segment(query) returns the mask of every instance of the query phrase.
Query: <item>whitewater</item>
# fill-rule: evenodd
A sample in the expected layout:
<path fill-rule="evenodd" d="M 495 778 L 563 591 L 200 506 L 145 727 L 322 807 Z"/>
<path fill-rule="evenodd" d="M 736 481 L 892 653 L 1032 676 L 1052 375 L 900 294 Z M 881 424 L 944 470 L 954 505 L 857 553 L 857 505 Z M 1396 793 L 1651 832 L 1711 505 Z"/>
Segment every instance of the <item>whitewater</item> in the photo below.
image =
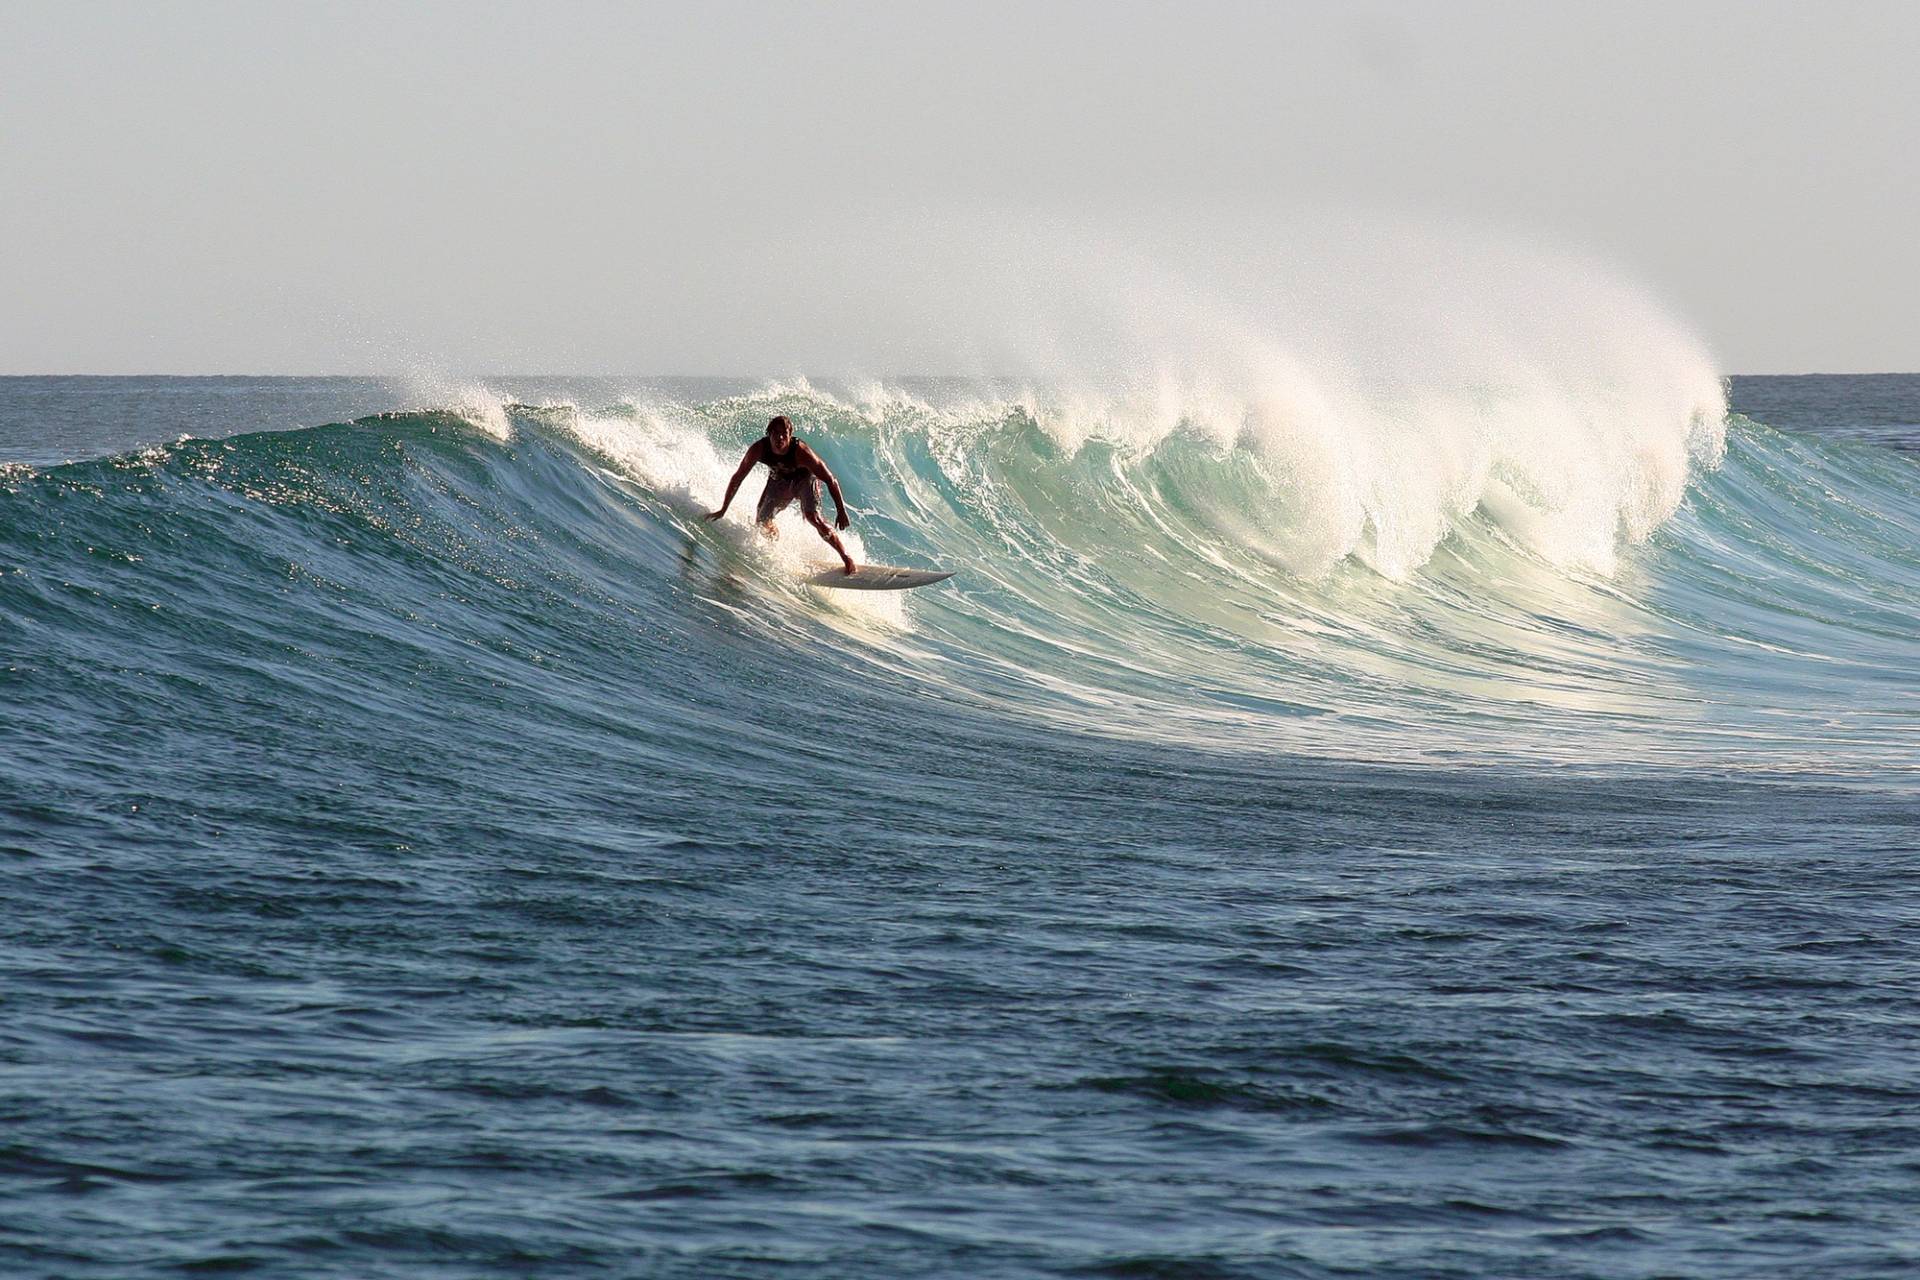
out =
<path fill-rule="evenodd" d="M 1916 1244 L 1916 685 L 1920 632 L 1920 378 L 1727 379 L 1699 343 L 1646 299 L 1574 272 L 1575 295 L 1504 287 L 1492 270 L 1431 285 L 1405 357 L 1341 338 L 1336 307 L 1310 338 L 1215 291 L 1191 306 L 1157 283 L 1114 324 L 1007 333 L 990 375 L 868 378 L 0 378 L 0 1195 L 0 1261 L 15 1276 L 116 1277 L 224 1270 L 267 1276 L 1713 1276 L 1908 1273 Z M 734 463 L 772 415 L 787 414 L 841 477 L 859 559 L 958 571 L 913 593 L 835 593 L 800 581 L 829 552 L 789 511 L 773 542 L 751 530 L 752 478 L 726 522 L 706 523 Z"/>

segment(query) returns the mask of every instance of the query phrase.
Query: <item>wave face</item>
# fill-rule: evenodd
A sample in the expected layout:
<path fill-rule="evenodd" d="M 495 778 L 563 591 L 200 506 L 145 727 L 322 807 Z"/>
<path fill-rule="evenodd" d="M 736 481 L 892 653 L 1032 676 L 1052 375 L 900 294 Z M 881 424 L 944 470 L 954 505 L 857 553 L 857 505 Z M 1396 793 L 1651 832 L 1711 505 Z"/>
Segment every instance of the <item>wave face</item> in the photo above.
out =
<path fill-rule="evenodd" d="M 1101 397 L 956 383 L 830 391 L 799 383 L 695 402 L 655 395 L 597 408 L 485 402 L 282 433 L 193 442 L 10 475 L 2 530 L 15 570 L 4 580 L 13 644 L 46 660 L 170 645 L 183 670 L 253 658 L 318 683 L 345 662 L 381 700 L 405 699 L 404 673 L 431 656 L 626 670 L 649 678 L 608 694 L 599 712 L 669 726 L 694 713 L 648 700 L 698 684 L 724 705 L 747 690 L 715 690 L 697 649 L 712 608 L 797 651 L 904 722 L 929 697 L 1012 722 L 1239 750 L 1400 760 L 1483 758 L 1557 765 L 1714 764 L 1768 769 L 1883 770 L 1912 764 L 1911 708 L 1889 694 L 1915 666 L 1920 514 L 1908 458 L 1875 446 L 1789 436 L 1727 413 L 1710 374 L 1650 395 L 1553 406 L 1546 432 L 1538 394 L 1487 390 L 1476 403 L 1367 405 L 1356 430 L 1315 437 L 1242 404 L 1225 434 L 1219 408 L 1142 424 L 1129 390 Z M 796 584 L 828 552 L 789 511 L 773 543 L 751 537 L 752 478 L 722 527 L 704 524 L 734 460 L 772 413 L 791 415 L 839 472 L 857 517 L 853 547 L 863 559 L 957 569 L 950 587 L 908 595 L 839 593 Z"/>

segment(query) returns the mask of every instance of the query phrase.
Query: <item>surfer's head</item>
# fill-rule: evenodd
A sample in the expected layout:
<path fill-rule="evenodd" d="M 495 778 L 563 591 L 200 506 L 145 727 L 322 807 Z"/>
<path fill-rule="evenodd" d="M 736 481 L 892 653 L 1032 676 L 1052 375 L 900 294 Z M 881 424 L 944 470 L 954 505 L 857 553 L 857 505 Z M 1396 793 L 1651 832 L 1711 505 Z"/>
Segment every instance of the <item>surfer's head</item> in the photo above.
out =
<path fill-rule="evenodd" d="M 784 452 L 793 439 L 793 428 L 789 419 L 784 414 L 771 419 L 766 429 L 766 437 L 776 452 Z"/>

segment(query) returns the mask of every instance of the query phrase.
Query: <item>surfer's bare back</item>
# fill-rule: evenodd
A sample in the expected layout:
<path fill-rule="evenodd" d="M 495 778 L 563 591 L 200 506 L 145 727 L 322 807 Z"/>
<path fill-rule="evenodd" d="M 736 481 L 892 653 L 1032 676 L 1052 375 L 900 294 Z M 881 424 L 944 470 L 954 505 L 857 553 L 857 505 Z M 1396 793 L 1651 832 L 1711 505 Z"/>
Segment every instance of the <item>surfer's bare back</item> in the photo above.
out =
<path fill-rule="evenodd" d="M 837 528 L 844 530 L 851 526 L 838 482 L 819 455 L 808 445 L 795 437 L 790 419 L 783 415 L 770 419 L 764 438 L 750 445 L 729 482 L 721 508 L 706 515 L 709 520 L 719 520 L 725 513 L 744 479 L 756 464 L 764 463 L 771 473 L 757 506 L 756 522 L 767 536 L 778 536 L 772 523 L 776 514 L 797 499 L 804 518 L 841 557 L 846 575 L 852 575 L 857 567 L 837 535 L 818 512 L 818 482 L 824 481 L 837 507 Z"/>

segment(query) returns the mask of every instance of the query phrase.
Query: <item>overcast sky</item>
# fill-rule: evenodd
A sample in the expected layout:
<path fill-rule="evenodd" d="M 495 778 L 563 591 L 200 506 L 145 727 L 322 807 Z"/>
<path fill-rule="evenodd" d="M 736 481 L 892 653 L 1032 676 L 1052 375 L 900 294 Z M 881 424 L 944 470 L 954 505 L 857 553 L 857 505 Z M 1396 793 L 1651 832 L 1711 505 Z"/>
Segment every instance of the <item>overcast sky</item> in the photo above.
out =
<path fill-rule="evenodd" d="M 1643 282 L 1699 332 L 1727 372 L 1920 370 L 1920 4 L 1134 4 L 1073 2 L 842 4 L 47 4 L 0 0 L 0 372 L 384 372 L 421 359 L 476 372 L 771 373 L 940 358 L 886 336 L 941 305 L 939 278 L 903 259 L 948 216 L 1014 227 L 1151 210 L 1274 227 L 1276 253 L 1312 260 L 1314 226 L 1341 211 L 1459 224 L 1565 246 Z"/>

